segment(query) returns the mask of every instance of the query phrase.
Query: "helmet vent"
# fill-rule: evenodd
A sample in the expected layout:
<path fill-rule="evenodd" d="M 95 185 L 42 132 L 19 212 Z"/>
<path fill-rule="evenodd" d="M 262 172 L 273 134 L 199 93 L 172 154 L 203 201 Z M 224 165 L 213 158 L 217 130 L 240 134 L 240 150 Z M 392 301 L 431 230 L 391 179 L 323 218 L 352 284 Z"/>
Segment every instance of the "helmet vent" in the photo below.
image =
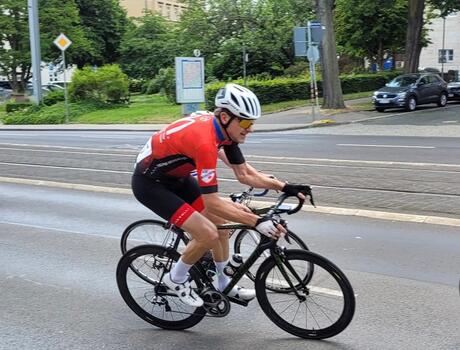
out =
<path fill-rule="evenodd" d="M 231 94 L 231 98 L 234 103 L 239 107 L 240 107 L 240 104 L 238 100 L 234 94 Z"/>

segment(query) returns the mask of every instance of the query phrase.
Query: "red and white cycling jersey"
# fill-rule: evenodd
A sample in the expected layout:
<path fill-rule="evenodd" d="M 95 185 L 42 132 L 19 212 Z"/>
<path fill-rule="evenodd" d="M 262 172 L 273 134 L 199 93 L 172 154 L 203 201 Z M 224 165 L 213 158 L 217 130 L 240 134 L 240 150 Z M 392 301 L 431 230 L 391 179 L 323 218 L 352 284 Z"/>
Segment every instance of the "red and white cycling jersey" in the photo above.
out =
<path fill-rule="evenodd" d="M 136 163 L 136 171 L 154 179 L 184 178 L 190 176 L 190 172 L 196 169 L 198 182 L 202 193 L 210 193 L 217 192 L 217 175 L 216 170 L 219 147 L 223 146 L 226 153 L 231 163 L 238 164 L 245 162 L 237 143 L 226 141 L 217 121 L 212 114 L 205 114 L 181 119 L 169 125 L 160 131 L 152 135 L 138 155 Z"/>

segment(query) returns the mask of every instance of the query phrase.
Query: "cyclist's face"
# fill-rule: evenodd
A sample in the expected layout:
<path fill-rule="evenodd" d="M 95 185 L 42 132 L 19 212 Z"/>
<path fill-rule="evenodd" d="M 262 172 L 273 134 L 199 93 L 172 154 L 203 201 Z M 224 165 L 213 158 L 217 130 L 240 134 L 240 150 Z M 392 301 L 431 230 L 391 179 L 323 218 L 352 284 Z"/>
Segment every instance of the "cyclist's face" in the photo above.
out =
<path fill-rule="evenodd" d="M 249 133 L 253 132 L 253 125 L 247 125 L 250 123 L 246 123 L 242 126 L 240 122 L 240 118 L 234 117 L 231 121 L 227 129 L 227 131 L 232 140 L 239 143 L 244 143 L 246 139 L 246 137 Z"/>

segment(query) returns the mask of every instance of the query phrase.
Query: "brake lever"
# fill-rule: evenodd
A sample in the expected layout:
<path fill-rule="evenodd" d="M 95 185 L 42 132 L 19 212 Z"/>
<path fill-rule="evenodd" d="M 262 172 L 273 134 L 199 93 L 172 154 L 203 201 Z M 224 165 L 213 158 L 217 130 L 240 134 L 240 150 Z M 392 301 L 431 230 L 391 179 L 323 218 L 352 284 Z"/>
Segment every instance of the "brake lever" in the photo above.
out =
<path fill-rule="evenodd" d="M 279 224 L 281 224 L 287 231 L 284 237 L 286 241 L 290 244 L 291 244 L 291 241 L 289 237 L 289 231 L 287 229 L 287 221 L 283 219 L 281 219 L 279 220 Z"/>

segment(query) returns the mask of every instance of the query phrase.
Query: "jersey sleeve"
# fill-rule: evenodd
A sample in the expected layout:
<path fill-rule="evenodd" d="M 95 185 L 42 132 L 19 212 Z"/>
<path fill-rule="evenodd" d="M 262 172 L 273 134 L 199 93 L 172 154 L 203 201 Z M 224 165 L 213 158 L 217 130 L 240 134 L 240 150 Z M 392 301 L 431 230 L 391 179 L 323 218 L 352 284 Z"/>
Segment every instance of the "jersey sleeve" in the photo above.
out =
<path fill-rule="evenodd" d="M 205 145 L 198 148 L 197 147 L 195 159 L 194 157 L 197 173 L 197 178 L 202 194 L 214 193 L 218 191 L 217 174 L 216 170 L 217 166 L 217 153 L 218 151 L 216 145 Z"/>
<path fill-rule="evenodd" d="M 237 165 L 245 163 L 245 159 L 238 144 L 236 143 L 231 143 L 233 144 L 223 146 L 224 151 L 227 158 L 231 165 L 232 164 Z"/>

